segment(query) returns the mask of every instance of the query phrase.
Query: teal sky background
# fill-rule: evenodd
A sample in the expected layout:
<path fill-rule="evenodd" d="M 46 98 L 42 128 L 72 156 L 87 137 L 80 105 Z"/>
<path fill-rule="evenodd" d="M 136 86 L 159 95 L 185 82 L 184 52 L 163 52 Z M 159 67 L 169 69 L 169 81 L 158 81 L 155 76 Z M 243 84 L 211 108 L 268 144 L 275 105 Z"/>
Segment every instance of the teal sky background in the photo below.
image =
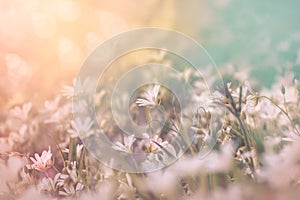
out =
<path fill-rule="evenodd" d="M 219 67 L 227 63 L 231 63 L 238 66 L 244 66 L 251 67 L 251 75 L 265 85 L 270 85 L 275 79 L 276 75 L 282 74 L 288 69 L 292 69 L 298 79 L 300 74 L 300 66 L 296 63 L 298 51 L 300 48 L 300 0 L 288 0 L 284 1 L 276 0 L 229 0 L 227 4 L 222 6 L 218 6 L 212 1 L 206 1 L 207 6 L 210 10 L 212 21 L 209 25 L 203 28 L 200 27 L 197 33 L 200 37 L 200 41 L 208 51 Z M 201 17 L 201 12 L 194 16 Z M 193 23 L 198 23 L 196 18 Z M 204 1 L 198 1 L 199 5 Z"/>

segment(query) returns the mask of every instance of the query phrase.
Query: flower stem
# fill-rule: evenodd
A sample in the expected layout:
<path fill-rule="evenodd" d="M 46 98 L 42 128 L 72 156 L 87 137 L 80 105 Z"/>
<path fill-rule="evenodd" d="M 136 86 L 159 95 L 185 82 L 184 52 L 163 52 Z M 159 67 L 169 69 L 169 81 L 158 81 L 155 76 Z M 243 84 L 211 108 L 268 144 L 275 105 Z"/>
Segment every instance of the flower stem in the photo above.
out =
<path fill-rule="evenodd" d="M 268 100 L 276 107 L 287 117 L 295 131 L 296 131 L 299 136 L 300 134 L 300 132 L 294 124 L 287 111 L 286 111 L 278 105 L 270 98 L 266 96 L 260 96 L 258 97 L 264 98 Z"/>

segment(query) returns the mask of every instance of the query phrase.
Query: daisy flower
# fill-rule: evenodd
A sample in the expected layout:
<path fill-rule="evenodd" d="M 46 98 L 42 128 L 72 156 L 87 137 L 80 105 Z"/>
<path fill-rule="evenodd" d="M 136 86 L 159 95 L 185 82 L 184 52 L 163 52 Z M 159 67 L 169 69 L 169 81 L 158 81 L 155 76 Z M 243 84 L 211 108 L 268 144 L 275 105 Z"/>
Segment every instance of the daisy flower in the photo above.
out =
<path fill-rule="evenodd" d="M 127 153 L 132 153 L 133 149 L 132 151 L 132 146 L 136 139 L 134 136 L 135 135 L 129 135 L 131 136 L 124 137 L 124 144 L 123 144 L 119 142 L 115 142 L 117 143 L 113 146 L 112 147 L 113 149 Z"/>
<path fill-rule="evenodd" d="M 144 98 L 139 98 L 136 100 L 136 104 L 141 107 L 146 106 L 153 106 L 159 104 L 158 97 L 159 92 L 160 88 L 160 85 L 155 85 L 153 89 L 152 90 L 148 90 L 143 94 Z"/>
<path fill-rule="evenodd" d="M 11 116 L 26 121 L 24 120 L 28 119 L 30 112 L 32 108 L 32 104 L 33 103 L 29 102 L 22 105 L 23 106 L 18 106 L 14 108 L 9 111 Z"/>
<path fill-rule="evenodd" d="M 83 120 L 79 118 L 75 118 L 77 119 L 71 121 L 71 129 L 67 130 L 67 131 L 71 136 L 75 138 L 79 136 L 84 137 L 86 137 L 92 134 L 93 132 L 93 120 L 92 122 L 91 118 L 88 117 Z"/>
<path fill-rule="evenodd" d="M 44 172 L 51 166 L 52 162 L 51 158 L 52 158 L 51 148 L 50 145 L 48 151 L 43 151 L 41 156 L 40 156 L 36 153 L 34 154 L 35 158 L 31 157 L 30 158 L 33 163 L 31 167 L 39 171 Z"/>

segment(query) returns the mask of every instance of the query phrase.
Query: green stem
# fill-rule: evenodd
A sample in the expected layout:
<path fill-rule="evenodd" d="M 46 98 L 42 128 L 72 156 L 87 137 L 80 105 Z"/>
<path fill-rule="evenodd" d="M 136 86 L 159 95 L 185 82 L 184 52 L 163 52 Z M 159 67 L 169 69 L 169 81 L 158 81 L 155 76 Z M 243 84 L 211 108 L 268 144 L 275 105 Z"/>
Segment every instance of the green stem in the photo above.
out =
<path fill-rule="evenodd" d="M 213 178 L 212 177 L 213 175 L 209 173 L 207 176 L 207 179 L 208 191 L 212 191 L 213 189 Z"/>
<path fill-rule="evenodd" d="M 196 153 L 192 147 L 191 143 L 192 144 L 192 142 L 190 140 L 189 136 L 185 130 L 183 128 L 181 123 L 179 121 L 179 130 L 183 130 L 182 131 L 183 134 L 182 134 L 184 142 L 188 145 L 190 146 L 188 147 L 190 151 L 192 154 L 192 155 L 196 155 Z"/>
<path fill-rule="evenodd" d="M 244 139 L 244 135 L 239 131 L 233 128 L 230 129 L 232 130 L 239 136 Z"/>
<path fill-rule="evenodd" d="M 241 128 L 242 132 L 244 136 L 244 139 L 246 147 L 248 152 L 251 153 L 251 148 L 250 143 L 248 139 L 246 130 L 239 116 L 236 116 L 236 118 L 237 118 Z M 250 169 L 253 175 L 255 181 L 257 180 L 256 178 L 256 174 L 254 166 L 254 162 L 252 156 L 250 156 Z"/>

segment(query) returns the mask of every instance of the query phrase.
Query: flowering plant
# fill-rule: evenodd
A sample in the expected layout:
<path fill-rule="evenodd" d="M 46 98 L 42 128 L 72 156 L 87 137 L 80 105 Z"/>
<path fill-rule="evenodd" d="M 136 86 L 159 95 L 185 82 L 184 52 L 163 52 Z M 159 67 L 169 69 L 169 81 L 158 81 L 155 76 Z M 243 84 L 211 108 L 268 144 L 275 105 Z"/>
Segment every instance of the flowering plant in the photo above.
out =
<path fill-rule="evenodd" d="M 201 86 L 201 79 L 191 73 L 185 79 L 193 77 L 195 86 L 203 91 L 192 98 L 203 102 L 194 110 L 193 117 L 186 116 L 183 120 L 179 120 L 178 114 L 191 109 L 188 105 L 181 108 L 180 113 L 176 108 L 176 100 L 166 88 L 157 84 L 142 88 L 131 103 L 130 110 L 136 122 L 147 124 L 146 131 L 139 136 L 119 134 L 116 124 L 109 124 L 112 118 L 106 111 L 106 107 L 99 103 L 100 124 L 112 144 L 111 148 L 121 154 L 134 154 L 129 164 L 140 165 L 145 172 L 159 167 L 165 169 L 150 173 L 128 173 L 111 169 L 95 159 L 84 144 L 85 138 L 95 138 L 97 131 L 91 119 L 72 119 L 70 99 L 59 95 L 52 100 L 48 100 L 40 110 L 31 103 L 13 107 L 7 113 L 5 123 L 1 123 L 1 169 L 6 176 L 2 177 L 7 186 L 1 185 L 1 198 L 19 197 L 26 191 L 34 195 L 37 191 L 41 198 L 52 198 L 61 199 L 68 198 L 97 199 L 99 195 L 108 199 L 196 199 L 200 197 L 214 199 L 221 197 L 240 199 L 245 198 L 271 198 L 272 195 L 294 199 L 299 192 L 300 169 L 298 156 L 300 152 L 299 123 L 299 82 L 289 73 L 278 80 L 270 90 L 255 91 L 249 81 L 234 79 L 220 86 L 204 101 L 206 93 Z M 214 124 L 210 123 L 212 116 L 223 116 Z M 188 124 L 188 130 L 194 133 L 193 138 L 182 128 Z M 193 140 L 187 148 L 181 148 L 188 140 Z M 161 115 L 161 110 L 154 109 L 164 106 L 165 115 Z M 103 103 L 107 93 L 100 91 Z M 157 122 L 161 118 L 165 120 L 162 126 Z M 212 149 L 206 149 L 210 143 L 214 144 Z M 89 101 L 82 100 L 84 105 L 89 105 Z M 169 76 L 180 81 L 181 77 Z M 221 108 L 225 111 L 218 115 Z"/>

